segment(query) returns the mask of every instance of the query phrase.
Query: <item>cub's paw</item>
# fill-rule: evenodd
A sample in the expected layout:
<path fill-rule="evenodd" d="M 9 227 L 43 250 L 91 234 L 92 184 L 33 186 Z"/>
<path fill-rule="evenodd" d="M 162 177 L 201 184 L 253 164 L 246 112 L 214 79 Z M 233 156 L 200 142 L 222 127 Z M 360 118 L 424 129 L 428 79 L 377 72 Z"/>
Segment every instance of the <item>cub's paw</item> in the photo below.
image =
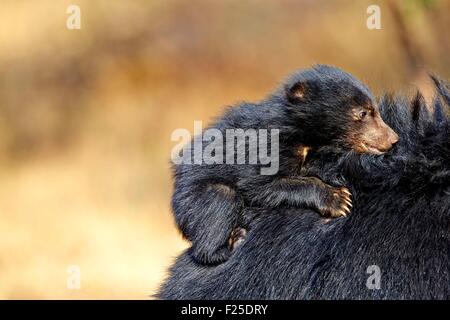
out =
<path fill-rule="evenodd" d="M 230 250 L 235 250 L 236 248 L 242 244 L 246 237 L 247 231 L 246 229 L 240 228 L 236 228 L 231 232 L 230 237 L 228 242 Z"/>
<path fill-rule="evenodd" d="M 230 234 L 228 239 L 228 243 L 219 246 L 215 246 L 210 242 L 206 243 L 202 242 L 198 242 L 193 245 L 191 252 L 191 256 L 199 263 L 207 265 L 217 265 L 226 262 L 230 257 L 235 249 L 243 243 L 246 237 L 247 230 L 239 227 L 234 229 Z M 205 244 L 202 247 L 201 244 Z"/>
<path fill-rule="evenodd" d="M 336 217 L 347 216 L 351 211 L 352 206 L 351 193 L 347 188 L 343 187 L 332 187 L 330 186 L 328 191 L 329 193 L 325 200 L 324 207 L 319 210 L 322 215 L 326 217 Z"/>

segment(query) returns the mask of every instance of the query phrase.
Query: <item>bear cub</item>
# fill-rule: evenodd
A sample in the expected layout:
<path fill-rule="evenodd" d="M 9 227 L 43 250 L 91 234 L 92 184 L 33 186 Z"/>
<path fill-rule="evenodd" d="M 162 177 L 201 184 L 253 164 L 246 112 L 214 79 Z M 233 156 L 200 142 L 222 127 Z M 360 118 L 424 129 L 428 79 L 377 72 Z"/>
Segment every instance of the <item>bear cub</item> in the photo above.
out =
<path fill-rule="evenodd" d="M 324 217 L 341 217 L 350 212 L 352 205 L 350 191 L 336 181 L 327 182 L 316 176 L 308 173 L 306 164 L 319 149 L 326 148 L 346 152 L 368 153 L 379 155 L 389 150 L 398 140 L 397 134 L 381 119 L 377 105 L 368 88 L 353 76 L 337 68 L 323 65 L 317 65 L 309 69 L 297 71 L 287 78 L 279 88 L 258 103 L 242 103 L 229 109 L 209 127 L 220 131 L 223 135 L 223 146 L 227 144 L 226 129 L 254 129 L 279 130 L 278 153 L 278 171 L 271 175 L 263 175 L 260 170 L 264 164 L 258 163 L 232 164 L 203 162 L 199 164 L 181 163 L 174 166 L 174 191 L 172 199 L 172 206 L 176 221 L 184 237 L 192 242 L 192 253 L 195 260 L 203 264 L 217 264 L 227 260 L 235 248 L 245 237 L 250 218 L 245 213 L 247 207 L 271 208 L 283 206 L 308 208 L 314 210 Z M 245 139 L 245 157 L 248 161 L 251 150 L 250 139 Z M 195 157 L 193 143 L 182 152 L 189 151 L 190 157 Z M 230 150 L 224 148 L 224 159 L 227 155 Z M 232 151 L 239 156 L 236 145 Z M 194 140 L 203 138 L 195 136 Z"/>

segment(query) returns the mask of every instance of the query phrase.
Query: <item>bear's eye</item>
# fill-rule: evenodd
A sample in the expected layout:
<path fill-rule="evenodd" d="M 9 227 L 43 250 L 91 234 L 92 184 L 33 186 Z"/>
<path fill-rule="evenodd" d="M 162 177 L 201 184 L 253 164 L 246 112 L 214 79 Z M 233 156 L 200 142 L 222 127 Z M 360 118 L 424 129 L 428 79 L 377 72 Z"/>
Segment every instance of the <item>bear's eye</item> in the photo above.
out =
<path fill-rule="evenodd" d="M 364 119 L 367 115 L 368 114 L 367 111 L 360 111 L 359 116 L 360 119 Z"/>

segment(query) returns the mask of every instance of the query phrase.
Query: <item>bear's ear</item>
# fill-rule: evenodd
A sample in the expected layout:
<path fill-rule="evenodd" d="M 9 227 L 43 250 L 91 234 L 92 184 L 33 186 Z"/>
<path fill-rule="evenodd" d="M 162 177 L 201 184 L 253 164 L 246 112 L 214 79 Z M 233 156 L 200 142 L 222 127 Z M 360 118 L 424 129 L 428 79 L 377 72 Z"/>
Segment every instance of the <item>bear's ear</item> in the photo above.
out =
<path fill-rule="evenodd" d="M 296 103 L 301 102 L 305 100 L 308 94 L 308 85 L 306 81 L 299 81 L 290 86 L 289 85 L 286 89 L 286 95 L 289 102 Z"/>

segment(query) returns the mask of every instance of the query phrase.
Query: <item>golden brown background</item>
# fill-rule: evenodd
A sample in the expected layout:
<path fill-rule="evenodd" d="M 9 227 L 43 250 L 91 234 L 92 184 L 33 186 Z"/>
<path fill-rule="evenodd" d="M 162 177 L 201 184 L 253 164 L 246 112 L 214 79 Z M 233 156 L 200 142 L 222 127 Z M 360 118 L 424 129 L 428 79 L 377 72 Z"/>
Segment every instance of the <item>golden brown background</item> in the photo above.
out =
<path fill-rule="evenodd" d="M 420 87 L 427 90 L 429 84 L 421 71 L 423 66 L 450 79 L 449 40 L 449 0 L 376 1 L 342 1 L 186 0 L 119 1 L 101 0 L 44 1 L 2 0 L 0 4 L 0 299 L 31 298 L 146 298 L 155 291 L 174 257 L 187 246 L 175 228 L 170 211 L 171 184 L 169 166 L 170 149 L 176 144 L 170 141 L 170 133 L 177 128 L 192 129 L 194 120 L 208 120 L 224 106 L 243 99 L 252 100 L 262 98 L 283 76 L 296 68 L 318 63 L 337 65 L 357 75 L 376 92 Z M 367 30 L 367 8 L 371 3 L 381 5 L 382 30 Z M 71 3 L 81 7 L 81 30 L 66 29 L 67 7 Z M 66 289 L 68 265 L 79 265 L 81 269 L 81 290 Z"/>

